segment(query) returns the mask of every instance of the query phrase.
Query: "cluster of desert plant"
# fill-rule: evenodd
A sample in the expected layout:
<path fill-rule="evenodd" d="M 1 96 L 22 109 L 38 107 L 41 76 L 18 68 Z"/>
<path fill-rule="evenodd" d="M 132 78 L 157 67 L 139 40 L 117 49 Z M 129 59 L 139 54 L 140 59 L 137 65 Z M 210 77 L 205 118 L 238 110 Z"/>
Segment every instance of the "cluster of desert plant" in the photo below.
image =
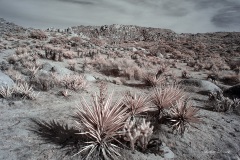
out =
<path fill-rule="evenodd" d="M 58 45 L 67 44 L 68 42 L 68 41 L 67 37 L 63 36 L 58 36 L 60 37 L 55 37 L 50 39 L 49 43 L 54 45 Z"/>
<path fill-rule="evenodd" d="M 63 61 L 63 50 L 59 48 L 55 48 L 50 46 L 45 46 L 45 55 L 40 55 L 43 57 L 47 59 L 49 59 L 57 61 Z"/>
<path fill-rule="evenodd" d="M 40 40 L 44 40 L 48 38 L 48 37 L 45 33 L 44 31 L 40 30 L 33 30 L 35 31 L 31 31 L 30 34 L 30 38 L 39 39 Z"/>
<path fill-rule="evenodd" d="M 213 110 L 217 111 L 218 112 L 222 112 L 233 111 L 240 107 L 240 99 L 234 98 L 236 99 L 231 99 L 227 97 L 225 97 L 221 92 L 218 92 L 214 93 L 210 93 L 209 95 L 209 99 L 213 108 Z"/>
<path fill-rule="evenodd" d="M 63 61 L 63 58 L 70 59 L 72 59 L 77 56 L 75 52 L 70 50 L 65 50 L 62 48 L 50 46 L 49 47 L 48 45 L 44 47 L 45 53 L 46 54 L 43 54 L 39 55 L 43 58 L 50 59 L 56 61 Z"/>
<path fill-rule="evenodd" d="M 57 75 L 53 73 L 51 74 L 46 75 L 44 74 L 38 74 L 31 77 L 30 78 L 30 84 L 32 84 L 33 85 L 35 89 L 40 89 L 38 90 L 46 91 L 50 90 L 50 89 L 55 87 L 57 84 Z"/>
<path fill-rule="evenodd" d="M 39 93 L 35 93 L 32 87 L 33 86 L 31 86 L 26 82 L 22 83 L 19 83 L 16 85 L 9 87 L 11 86 L 2 86 L 0 90 L 0 95 L 4 98 L 8 99 L 9 98 L 16 98 L 21 97 L 19 98 L 26 99 L 35 100 L 37 98 L 38 94 Z"/>
<path fill-rule="evenodd" d="M 186 103 L 186 100 L 184 99 L 185 93 L 181 90 L 179 86 L 167 86 L 155 89 L 147 96 L 143 94 L 132 94 L 128 92 L 121 98 L 118 97 L 118 100 L 113 103 L 114 99 L 113 92 L 109 95 L 107 93 L 107 88 L 106 84 L 102 83 L 100 85 L 100 92 L 92 95 L 91 104 L 88 103 L 86 99 L 82 97 L 79 105 L 77 105 L 78 111 L 73 117 L 76 123 L 76 129 L 74 129 L 74 134 L 70 133 L 74 138 L 76 142 L 71 142 L 74 151 L 73 156 L 80 155 L 85 159 L 117 159 L 120 155 L 120 149 L 128 144 L 132 151 L 137 149 L 144 152 L 148 152 L 150 142 L 153 140 L 153 135 L 157 132 L 154 132 L 154 125 L 164 124 L 158 120 L 165 116 L 172 128 L 172 129 L 178 133 L 183 134 L 188 126 L 189 125 L 200 122 L 200 118 L 198 115 L 198 109 L 194 108 L 191 103 Z M 48 128 L 49 124 L 45 123 L 37 123 L 39 127 Z M 68 83 L 70 76 L 64 78 L 63 86 L 68 86 Z M 68 89 L 62 92 L 62 95 L 66 97 L 68 96 Z M 39 131 L 42 137 L 43 131 L 39 129 Z M 151 114 L 158 111 L 160 112 L 157 114 Z M 77 150 L 75 149 L 76 144 L 78 145 Z M 67 130 L 63 132 L 67 135 Z M 77 144 L 80 142 L 81 140 L 81 144 Z"/>
<path fill-rule="evenodd" d="M 143 79 L 144 75 L 144 71 L 142 68 L 138 67 L 136 63 L 133 61 L 126 58 L 120 58 L 115 60 L 111 58 L 106 59 L 103 55 L 99 55 L 95 57 L 91 60 L 88 60 L 87 64 L 88 64 L 96 68 L 101 72 L 109 76 L 121 77 L 125 77 L 130 80 L 132 79 L 141 80 Z"/>
<path fill-rule="evenodd" d="M 13 64 L 13 65 L 17 64 L 18 68 L 20 65 L 18 64 L 20 64 L 24 67 L 32 67 L 34 65 L 38 65 L 36 64 L 38 57 L 36 54 L 28 52 L 26 48 L 25 49 L 23 48 L 18 48 L 15 52 L 17 53 L 10 55 L 12 56 L 9 56 L 7 60 L 10 63 L 8 64 Z"/>
<path fill-rule="evenodd" d="M 57 83 L 61 86 L 62 86 L 66 89 L 74 90 L 75 91 L 82 90 L 86 89 L 88 85 L 86 79 L 85 81 L 85 77 L 81 75 L 75 75 L 77 74 L 72 75 L 68 74 L 70 75 L 60 76 L 58 76 L 57 79 Z"/>

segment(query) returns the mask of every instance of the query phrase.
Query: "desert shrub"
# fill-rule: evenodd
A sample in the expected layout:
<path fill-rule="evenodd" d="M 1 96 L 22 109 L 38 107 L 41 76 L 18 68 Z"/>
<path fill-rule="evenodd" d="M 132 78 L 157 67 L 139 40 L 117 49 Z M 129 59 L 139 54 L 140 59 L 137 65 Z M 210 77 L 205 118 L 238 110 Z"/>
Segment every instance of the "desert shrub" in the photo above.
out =
<path fill-rule="evenodd" d="M 57 82 L 57 80 L 55 79 L 57 79 L 56 75 L 52 74 L 48 75 L 42 74 L 38 74 L 40 75 L 37 75 L 33 77 L 30 79 L 30 83 L 34 86 L 35 89 L 44 91 L 48 91 L 53 88 L 54 88 Z"/>
<path fill-rule="evenodd" d="M 49 43 L 54 45 L 63 44 L 67 44 L 69 40 L 68 41 L 67 37 L 61 36 L 59 37 L 55 37 L 50 39 Z"/>
<path fill-rule="evenodd" d="M 91 38 L 90 41 L 92 43 L 97 46 L 103 46 L 104 45 L 104 41 L 100 39 L 95 38 Z"/>
<path fill-rule="evenodd" d="M 218 93 L 213 93 L 209 94 L 209 98 L 210 104 L 213 110 L 219 112 L 230 112 L 235 110 L 239 108 L 240 106 L 240 99 L 233 99 L 233 100 L 227 97 L 226 96 L 225 98 L 221 92 L 216 92 Z"/>
<path fill-rule="evenodd" d="M 63 57 L 67 59 L 74 59 L 72 58 L 76 57 L 76 53 L 72 51 L 64 51 L 63 53 Z"/>
<path fill-rule="evenodd" d="M 80 46 L 81 42 L 82 44 L 82 39 L 80 37 L 74 36 L 75 37 L 71 37 L 69 41 L 70 41 L 72 47 L 75 47 Z"/>
<path fill-rule="evenodd" d="M 32 38 L 42 40 L 49 38 L 48 37 L 45 33 L 44 31 L 39 30 L 35 30 L 31 32 L 30 33 L 30 38 Z"/>
<path fill-rule="evenodd" d="M 66 75 L 64 76 L 60 76 L 56 79 L 58 79 L 57 82 L 60 86 L 62 86 L 66 89 L 70 89 L 75 91 L 82 90 L 83 90 L 87 88 L 87 82 L 84 77 L 85 76 L 79 75 Z"/>

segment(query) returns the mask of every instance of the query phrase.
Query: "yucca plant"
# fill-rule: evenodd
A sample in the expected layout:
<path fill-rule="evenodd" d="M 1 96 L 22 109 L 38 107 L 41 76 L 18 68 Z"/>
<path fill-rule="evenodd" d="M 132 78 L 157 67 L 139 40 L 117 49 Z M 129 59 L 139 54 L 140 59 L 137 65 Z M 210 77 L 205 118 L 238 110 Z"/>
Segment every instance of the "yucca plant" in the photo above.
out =
<path fill-rule="evenodd" d="M 115 149 L 120 148 L 113 143 L 118 140 L 115 138 L 122 134 L 122 130 L 124 126 L 125 122 L 129 116 L 127 112 L 127 108 L 124 108 L 120 98 L 116 103 L 112 104 L 113 93 L 108 96 L 104 102 L 99 102 L 99 97 L 96 93 L 93 97 L 93 102 L 90 106 L 83 97 L 80 105 L 82 106 L 78 106 L 78 111 L 75 117 L 77 125 L 76 125 L 79 130 L 79 134 L 87 136 L 90 141 L 86 142 L 86 146 L 84 147 L 77 153 L 75 155 L 87 153 L 85 157 L 87 159 L 94 156 L 101 157 L 104 159 L 116 159 L 116 157 L 120 156 L 119 152 Z"/>
<path fill-rule="evenodd" d="M 185 96 L 185 92 L 182 90 L 181 90 L 179 86 L 175 85 L 172 85 L 165 88 L 161 87 L 162 88 L 155 88 L 151 96 L 151 100 L 152 102 L 157 108 L 159 112 L 159 116 L 160 120 L 162 118 L 164 109 L 168 109 L 173 104 L 177 101 L 181 99 Z"/>
<path fill-rule="evenodd" d="M 8 98 L 12 97 L 12 95 L 14 92 L 14 88 L 7 86 L 4 87 L 3 85 L 0 90 L 0 95 L 4 98 Z"/>
<path fill-rule="evenodd" d="M 17 87 L 16 86 L 16 91 L 19 95 L 20 94 L 23 99 L 25 98 L 33 100 L 36 99 L 39 93 L 35 93 L 32 87 L 33 86 L 31 86 L 26 82 L 22 83 L 19 83 Z"/>
<path fill-rule="evenodd" d="M 146 86 L 156 87 L 157 86 L 162 84 L 166 79 L 166 78 L 162 76 L 158 76 L 149 74 L 147 74 L 143 76 L 143 79 Z"/>
<path fill-rule="evenodd" d="M 151 103 L 151 99 L 149 98 L 150 97 L 142 94 L 142 95 L 133 94 L 135 95 L 133 96 L 129 93 L 127 94 L 125 94 L 123 101 L 124 105 L 127 107 L 128 111 L 133 119 L 135 116 L 145 112 L 152 111 L 156 110 L 156 108 L 152 106 L 151 107 L 150 101 Z"/>
<path fill-rule="evenodd" d="M 188 103 L 189 102 L 182 100 L 178 100 L 175 105 L 174 104 L 170 111 L 170 121 L 172 125 L 173 129 L 182 135 L 184 133 L 187 126 L 187 125 L 191 125 L 193 123 L 198 123 L 202 121 L 198 115 L 197 116 L 199 109 L 194 107 L 193 106 L 192 102 Z"/>

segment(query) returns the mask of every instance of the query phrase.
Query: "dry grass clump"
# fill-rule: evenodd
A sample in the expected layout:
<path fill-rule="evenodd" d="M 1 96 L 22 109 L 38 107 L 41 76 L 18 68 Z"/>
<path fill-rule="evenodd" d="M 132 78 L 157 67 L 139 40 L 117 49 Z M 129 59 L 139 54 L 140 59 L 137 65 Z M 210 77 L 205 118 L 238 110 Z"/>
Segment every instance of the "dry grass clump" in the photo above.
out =
<path fill-rule="evenodd" d="M 198 123 L 202 121 L 198 115 L 198 113 L 199 109 L 193 107 L 192 103 L 187 103 L 186 101 L 182 100 L 178 100 L 173 106 L 170 111 L 170 121 L 172 125 L 174 131 L 175 131 L 181 134 L 182 136 L 185 131 L 186 128 L 193 123 Z"/>
<path fill-rule="evenodd" d="M 123 134 L 120 132 L 124 126 L 125 122 L 128 118 L 127 109 L 122 108 L 121 99 L 116 102 L 112 104 L 113 93 L 108 96 L 104 102 L 100 102 L 98 97 L 95 92 L 95 95 L 93 99 L 93 102 L 90 106 L 83 97 L 81 102 L 81 106 L 78 106 L 78 111 L 75 117 L 76 121 L 76 126 L 79 130 L 79 134 L 87 136 L 90 139 L 82 149 L 74 155 L 82 154 L 86 155 L 85 158 L 87 159 L 90 157 L 97 157 L 101 159 L 116 159 L 116 157 L 121 156 L 117 150 L 118 146 L 113 143 L 119 135 Z"/>
<path fill-rule="evenodd" d="M 50 39 L 49 43 L 55 45 L 67 44 L 69 40 L 68 39 L 67 37 L 63 36 L 58 36 L 60 37 L 55 37 Z"/>
<path fill-rule="evenodd" d="M 39 39 L 40 40 L 44 40 L 48 38 L 48 36 L 46 35 L 44 31 L 39 30 L 35 30 L 31 32 L 30 33 L 30 38 Z"/>

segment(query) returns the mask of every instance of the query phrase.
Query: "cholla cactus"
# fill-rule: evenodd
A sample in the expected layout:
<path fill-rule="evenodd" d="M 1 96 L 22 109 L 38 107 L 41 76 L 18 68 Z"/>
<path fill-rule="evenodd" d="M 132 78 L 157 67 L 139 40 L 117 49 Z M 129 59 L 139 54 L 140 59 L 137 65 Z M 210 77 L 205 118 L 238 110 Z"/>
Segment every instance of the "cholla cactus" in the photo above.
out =
<path fill-rule="evenodd" d="M 154 126 L 150 127 L 150 122 L 146 122 L 146 121 L 144 118 L 143 121 L 140 127 L 139 126 L 140 133 L 141 131 L 140 139 L 140 143 L 143 150 L 146 150 L 148 143 L 150 140 L 150 138 L 153 132 L 153 127 Z"/>
<path fill-rule="evenodd" d="M 135 149 L 135 144 L 136 142 L 139 138 L 141 133 L 140 130 L 138 130 L 135 126 L 135 120 L 131 121 L 132 120 L 128 120 L 125 125 L 124 127 L 124 131 L 123 131 L 125 136 L 124 139 L 125 140 L 130 142 L 130 146 L 132 151 L 136 150 Z"/>
<path fill-rule="evenodd" d="M 150 140 L 151 136 L 153 132 L 153 127 L 154 126 L 150 127 L 150 122 L 147 122 L 147 124 L 145 119 L 144 118 L 141 124 L 137 124 L 135 120 L 133 120 L 129 119 L 126 123 L 124 127 L 124 140 L 129 141 L 130 143 L 131 150 L 134 151 L 135 149 L 135 145 L 139 140 L 140 147 L 144 150 L 148 149 L 147 148 L 148 143 Z"/>

